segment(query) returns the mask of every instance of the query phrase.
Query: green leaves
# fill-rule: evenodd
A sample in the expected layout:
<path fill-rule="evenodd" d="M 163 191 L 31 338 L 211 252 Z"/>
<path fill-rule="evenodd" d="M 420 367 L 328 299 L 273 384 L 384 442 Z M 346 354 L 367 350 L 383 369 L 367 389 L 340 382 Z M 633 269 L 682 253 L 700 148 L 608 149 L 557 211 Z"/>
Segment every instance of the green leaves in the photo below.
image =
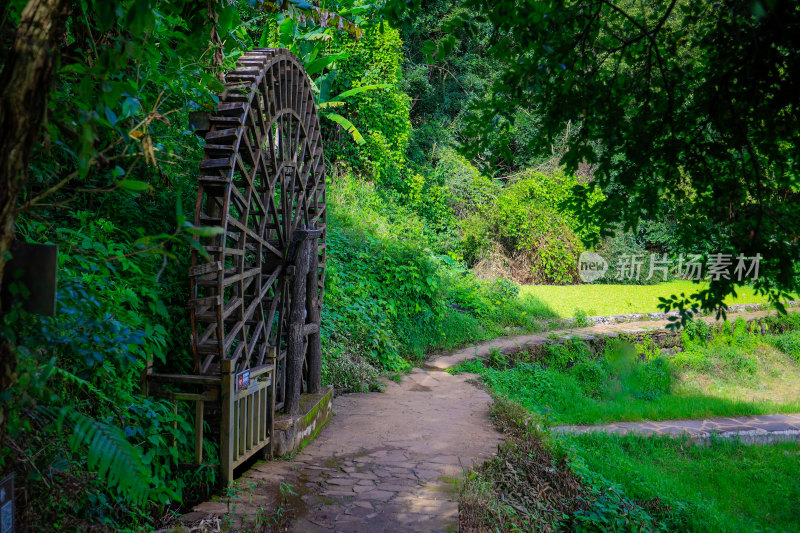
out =
<path fill-rule="evenodd" d="M 345 91 L 341 93 L 335 97 L 331 98 L 332 101 L 336 101 L 348 98 L 348 97 L 352 96 L 366 92 L 384 88 L 388 89 L 393 86 L 390 84 L 370 84 L 358 87 Z"/>
<path fill-rule="evenodd" d="M 337 54 L 317 59 L 309 64 L 305 66 L 306 73 L 311 76 L 320 72 L 327 67 L 336 61 L 345 57 L 346 57 L 346 54 Z"/>
<path fill-rule="evenodd" d="M 345 131 L 351 135 L 357 144 L 362 145 L 366 143 L 363 137 L 354 125 L 349 120 L 338 114 L 334 113 L 320 113 L 320 116 L 327 118 L 340 125 Z"/>
<path fill-rule="evenodd" d="M 137 180 L 130 179 L 126 179 L 118 182 L 117 187 L 121 189 L 136 192 L 148 191 L 154 189 L 151 185 L 145 182 Z"/>
<path fill-rule="evenodd" d="M 59 430 L 63 432 L 65 424 L 71 426 L 71 433 L 68 441 L 71 449 L 77 453 L 85 449 L 88 468 L 110 486 L 124 493 L 129 500 L 140 505 L 145 502 L 150 491 L 150 476 L 147 468 L 140 459 L 140 454 L 126 439 L 124 434 L 119 428 L 101 422 L 85 415 L 71 407 L 63 407 L 59 413 L 58 424 Z"/>
<path fill-rule="evenodd" d="M 341 100 L 363 93 L 380 89 L 391 88 L 391 84 L 369 84 L 345 91 L 327 101 L 323 101 L 318 104 L 318 109 L 322 110 L 334 107 L 339 107 L 344 104 Z M 352 122 L 340 114 L 325 112 L 320 112 L 319 115 L 332 121 L 340 125 L 346 132 L 350 134 L 358 145 L 366 144 L 364 138 Z"/>

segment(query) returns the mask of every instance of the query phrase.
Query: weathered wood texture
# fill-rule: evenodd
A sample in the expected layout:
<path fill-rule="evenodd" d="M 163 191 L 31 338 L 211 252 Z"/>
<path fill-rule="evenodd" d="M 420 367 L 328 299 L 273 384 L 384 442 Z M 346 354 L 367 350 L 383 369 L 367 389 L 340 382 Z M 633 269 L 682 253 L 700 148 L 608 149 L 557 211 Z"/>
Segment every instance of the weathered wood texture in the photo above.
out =
<path fill-rule="evenodd" d="M 232 482 L 234 469 L 259 451 L 271 455 L 275 410 L 297 413 L 302 390 L 320 390 L 321 360 L 319 341 L 321 305 L 324 287 L 326 251 L 326 206 L 324 164 L 321 133 L 310 83 L 300 62 L 284 49 L 253 49 L 240 58 L 235 69 L 225 75 L 226 86 L 214 115 L 209 118 L 204 159 L 201 163 L 195 217 L 196 226 L 223 228 L 196 239 L 208 257 L 195 252 L 191 260 L 189 306 L 195 374 L 181 377 L 148 372 L 146 389 L 157 395 L 166 382 L 203 391 L 171 393 L 176 401 L 212 401 L 209 405 L 196 404 L 196 461 L 202 461 L 202 419 L 208 421 L 213 433 L 219 428 L 221 472 L 224 482 Z M 250 387 L 239 380 L 249 373 Z"/>
<path fill-rule="evenodd" d="M 231 360 L 235 372 L 266 363 L 267 346 L 275 347 L 276 383 L 276 406 L 282 408 L 285 400 L 287 361 L 292 320 L 292 284 L 299 281 L 297 276 L 286 275 L 289 268 L 307 268 L 296 263 L 293 242 L 298 231 L 314 228 L 322 232 L 316 243 L 317 281 L 314 285 L 317 303 L 321 301 L 324 288 L 326 211 L 324 166 L 321 133 L 310 83 L 298 60 L 285 49 L 253 49 L 237 61 L 237 68 L 225 75 L 227 88 L 222 95 L 215 115 L 210 118 L 210 130 L 206 135 L 205 159 L 201 164 L 195 222 L 198 226 L 221 226 L 225 231 L 212 237 L 198 238 L 211 259 L 204 259 L 195 253 L 190 273 L 191 289 L 190 309 L 196 374 L 217 374 L 222 360 Z M 306 315 L 316 317 L 318 331 L 319 312 L 307 311 Z M 311 342 L 311 352 L 318 357 L 318 351 Z M 304 307 L 310 296 L 305 293 L 302 298 Z"/>
<path fill-rule="evenodd" d="M 318 249 L 318 238 L 313 238 L 310 247 L 312 251 L 309 255 L 309 265 L 306 286 L 306 306 L 308 313 L 306 324 L 317 326 L 316 330 L 309 328 L 307 343 L 306 359 L 308 364 L 307 392 L 314 394 L 321 393 L 321 340 L 319 327 L 321 323 L 321 305 L 319 285 L 320 281 L 319 272 L 319 255 L 313 252 Z"/>
<path fill-rule="evenodd" d="M 289 336 L 286 375 L 286 412 L 292 415 L 299 413 L 300 395 L 302 391 L 304 349 L 305 339 L 304 334 L 306 314 L 306 288 L 311 240 L 303 239 L 297 244 L 295 262 L 295 271 L 292 285 Z"/>

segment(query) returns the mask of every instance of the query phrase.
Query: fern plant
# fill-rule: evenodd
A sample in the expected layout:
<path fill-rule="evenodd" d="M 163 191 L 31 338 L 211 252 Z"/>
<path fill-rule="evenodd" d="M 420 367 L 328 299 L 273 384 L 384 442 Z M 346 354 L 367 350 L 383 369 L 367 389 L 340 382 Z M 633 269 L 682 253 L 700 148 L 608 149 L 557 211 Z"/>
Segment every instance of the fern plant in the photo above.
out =
<path fill-rule="evenodd" d="M 98 477 L 105 480 L 110 487 L 116 487 L 127 495 L 129 499 L 138 504 L 145 503 L 150 490 L 150 478 L 148 469 L 143 463 L 136 449 L 127 441 L 123 432 L 118 428 L 87 416 L 66 406 L 61 411 L 59 422 L 59 431 L 62 432 L 64 422 L 71 424 L 72 430 L 68 443 L 75 453 L 85 446 L 88 450 L 87 461 L 89 469 L 94 471 Z"/>
<path fill-rule="evenodd" d="M 115 488 L 125 495 L 128 501 L 140 505 L 147 501 L 151 488 L 150 472 L 148 467 L 144 464 L 137 449 L 127 440 L 122 430 L 112 425 L 83 414 L 73 406 L 65 406 L 58 409 L 47 406 L 38 406 L 37 411 L 45 418 L 54 422 L 58 433 L 67 443 L 71 451 L 76 454 L 86 454 L 87 468 L 110 488 Z"/>

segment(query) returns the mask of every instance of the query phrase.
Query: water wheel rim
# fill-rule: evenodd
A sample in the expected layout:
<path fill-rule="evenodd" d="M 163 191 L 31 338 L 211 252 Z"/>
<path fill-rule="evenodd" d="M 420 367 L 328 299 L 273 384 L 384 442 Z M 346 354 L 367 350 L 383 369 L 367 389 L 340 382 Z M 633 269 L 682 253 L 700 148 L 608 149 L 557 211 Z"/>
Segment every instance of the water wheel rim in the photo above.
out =
<path fill-rule="evenodd" d="M 226 361 L 237 371 L 266 364 L 271 347 L 274 351 L 273 364 L 280 365 L 285 354 L 288 299 L 286 270 L 293 232 L 304 226 L 323 230 L 319 242 L 319 303 L 324 289 L 327 216 L 323 149 L 319 121 L 309 80 L 297 58 L 285 49 L 253 49 L 240 58 L 235 69 L 226 75 L 226 86 L 206 137 L 195 215 L 196 226 L 222 226 L 222 234 L 196 239 L 208 255 L 208 260 L 196 251 L 192 255 L 190 314 L 195 371 L 203 374 L 216 372 L 221 362 Z"/>

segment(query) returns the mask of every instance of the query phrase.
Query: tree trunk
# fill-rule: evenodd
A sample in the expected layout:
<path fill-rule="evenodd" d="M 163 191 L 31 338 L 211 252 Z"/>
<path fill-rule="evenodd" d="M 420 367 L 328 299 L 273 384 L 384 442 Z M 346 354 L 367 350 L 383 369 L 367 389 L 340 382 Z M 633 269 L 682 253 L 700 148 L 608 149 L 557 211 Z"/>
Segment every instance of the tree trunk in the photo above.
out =
<path fill-rule="evenodd" d="M 13 50 L 9 54 L 0 79 L 0 282 L 2 278 L 14 234 L 17 196 L 28 178 L 28 162 L 34 145 L 38 142 L 54 68 L 54 59 L 57 38 L 62 34 L 68 0 L 29 0 L 21 15 L 21 19 L 17 29 Z M 6 339 L 0 338 L 0 391 L 9 390 L 16 378 L 16 355 L 13 347 Z M 5 410 L 0 406 L 0 433 L 5 431 Z"/>

